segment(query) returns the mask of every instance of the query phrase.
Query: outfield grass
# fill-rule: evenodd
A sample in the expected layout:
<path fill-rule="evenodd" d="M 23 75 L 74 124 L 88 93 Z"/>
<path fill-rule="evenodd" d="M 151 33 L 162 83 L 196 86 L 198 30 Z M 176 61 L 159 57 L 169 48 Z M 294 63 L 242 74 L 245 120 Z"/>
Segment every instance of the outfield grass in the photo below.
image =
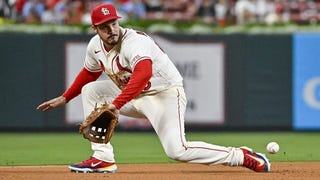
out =
<path fill-rule="evenodd" d="M 87 158 L 92 154 L 89 141 L 83 139 L 81 135 L 77 133 L 23 133 L 19 134 L 15 133 L 0 133 L 0 166 L 25 165 L 40 165 L 63 164 L 68 164 L 78 162 Z M 277 141 L 280 145 L 280 151 L 276 155 L 267 155 L 271 161 L 288 161 L 292 162 L 297 161 L 320 161 L 320 155 L 319 151 L 320 147 L 320 132 L 271 132 L 229 133 L 209 133 L 187 133 L 187 140 L 200 140 L 219 145 L 228 146 L 233 146 L 238 147 L 244 145 L 251 147 L 256 151 L 267 153 L 265 149 L 266 144 L 270 141 Z M 115 156 L 117 163 L 167 163 L 176 162 L 167 158 L 163 150 L 155 133 L 132 133 L 116 132 L 112 140 L 114 146 Z"/>

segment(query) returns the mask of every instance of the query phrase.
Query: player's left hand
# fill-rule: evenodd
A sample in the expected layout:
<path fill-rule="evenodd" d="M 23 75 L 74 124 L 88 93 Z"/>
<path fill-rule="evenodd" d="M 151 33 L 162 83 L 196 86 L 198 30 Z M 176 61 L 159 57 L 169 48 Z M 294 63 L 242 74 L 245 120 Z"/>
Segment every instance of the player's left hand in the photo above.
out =
<path fill-rule="evenodd" d="M 55 108 L 61 106 L 65 105 L 67 102 L 66 98 L 62 96 L 58 96 L 60 97 L 57 97 L 48 101 L 44 102 L 37 107 L 36 109 L 38 110 L 47 111 Z"/>

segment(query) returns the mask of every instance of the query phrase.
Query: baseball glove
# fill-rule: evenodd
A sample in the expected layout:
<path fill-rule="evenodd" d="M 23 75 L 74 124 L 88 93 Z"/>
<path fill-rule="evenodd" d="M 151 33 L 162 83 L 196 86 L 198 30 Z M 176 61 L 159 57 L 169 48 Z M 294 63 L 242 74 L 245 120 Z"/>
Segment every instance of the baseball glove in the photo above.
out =
<path fill-rule="evenodd" d="M 104 144 L 108 143 L 113 135 L 115 127 L 118 123 L 118 118 L 113 112 L 108 109 L 108 104 L 104 104 L 100 107 L 96 106 L 89 116 L 88 116 L 84 122 L 80 124 L 79 131 L 83 136 L 85 138 L 92 142 L 99 143 L 104 143 Z"/>

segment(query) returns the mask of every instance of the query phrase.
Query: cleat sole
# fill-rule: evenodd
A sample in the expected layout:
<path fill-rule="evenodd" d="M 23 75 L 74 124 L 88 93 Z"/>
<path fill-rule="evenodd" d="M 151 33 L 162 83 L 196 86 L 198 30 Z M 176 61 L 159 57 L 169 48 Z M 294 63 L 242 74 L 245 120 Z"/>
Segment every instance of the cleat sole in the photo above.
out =
<path fill-rule="evenodd" d="M 70 172 L 81 173 L 95 173 L 93 172 L 102 173 L 115 173 L 117 169 L 117 167 L 114 163 L 114 165 L 108 167 L 95 169 L 89 168 L 80 168 L 72 166 L 69 166 L 69 169 L 72 171 Z"/>

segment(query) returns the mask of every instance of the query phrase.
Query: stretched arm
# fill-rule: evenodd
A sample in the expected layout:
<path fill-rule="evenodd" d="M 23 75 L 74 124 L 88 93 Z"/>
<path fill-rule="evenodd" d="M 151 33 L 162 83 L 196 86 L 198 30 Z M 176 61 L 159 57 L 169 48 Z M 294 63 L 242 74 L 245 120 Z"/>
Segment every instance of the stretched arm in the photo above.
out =
<path fill-rule="evenodd" d="M 38 110 L 47 111 L 64 105 L 72 99 L 80 94 L 81 92 L 82 87 L 86 84 L 93 81 L 97 80 L 102 73 L 102 71 L 100 72 L 91 72 L 84 68 L 81 70 L 72 84 L 61 96 L 54 98 L 39 105 L 36 109 Z"/>

